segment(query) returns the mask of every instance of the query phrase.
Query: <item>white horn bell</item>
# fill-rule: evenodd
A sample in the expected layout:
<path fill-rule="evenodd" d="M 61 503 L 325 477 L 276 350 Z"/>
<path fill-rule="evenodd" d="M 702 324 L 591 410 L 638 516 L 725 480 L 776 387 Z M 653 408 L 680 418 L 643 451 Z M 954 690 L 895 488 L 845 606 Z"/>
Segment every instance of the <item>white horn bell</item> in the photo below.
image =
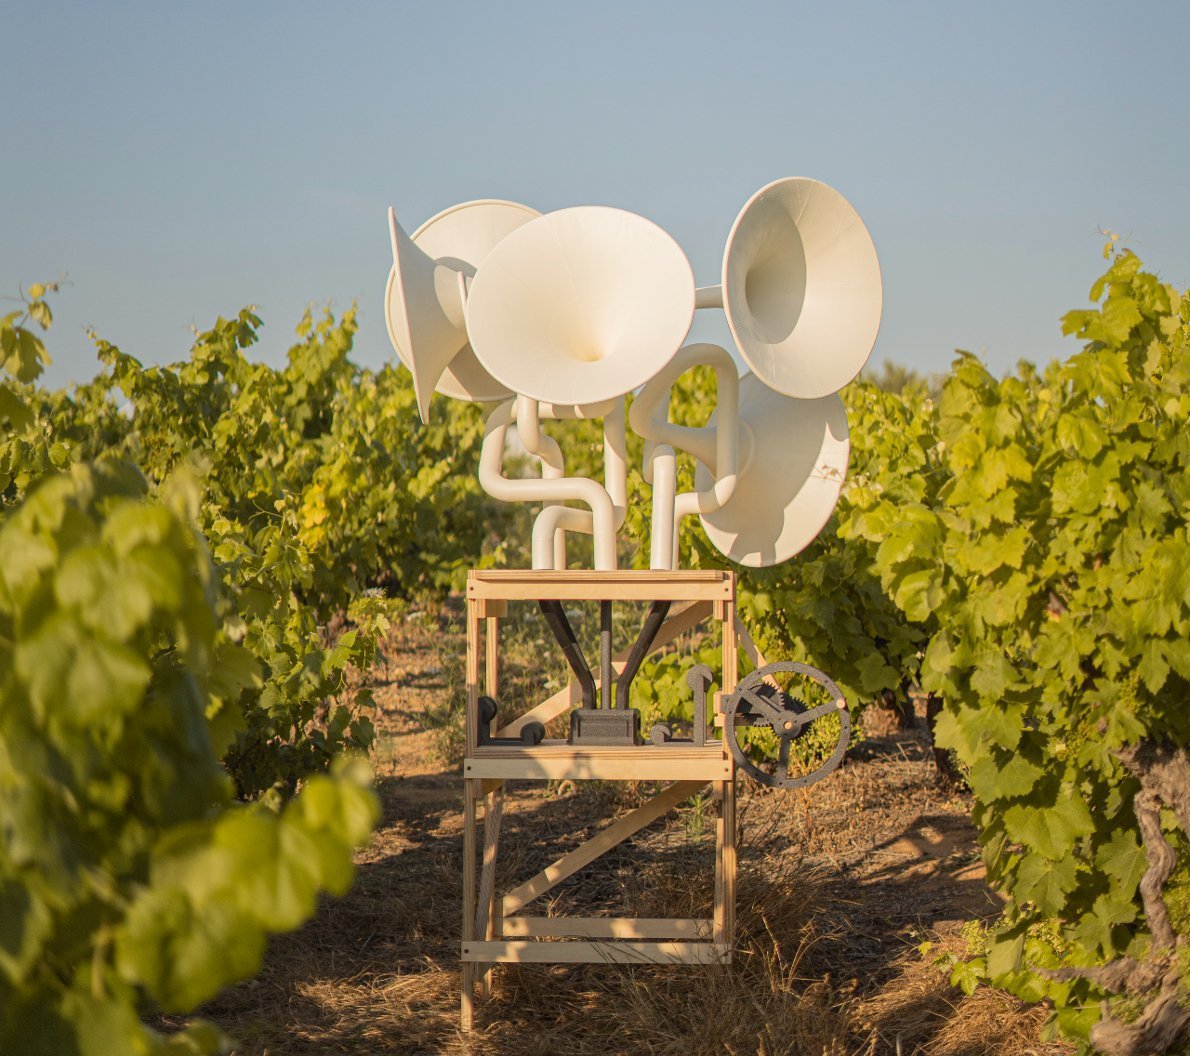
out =
<path fill-rule="evenodd" d="M 673 238 L 651 221 L 619 209 L 588 206 L 563 209 L 531 220 L 512 232 L 491 251 L 471 282 L 466 305 L 466 331 L 479 362 L 495 379 L 513 392 L 549 403 L 583 405 L 618 398 L 647 381 L 663 367 L 684 340 L 694 312 L 694 282 L 689 262 Z"/>
<path fill-rule="evenodd" d="M 440 264 L 462 271 L 467 276 L 472 276 L 490 252 L 508 233 L 541 214 L 528 206 L 506 200 L 482 199 L 454 205 L 433 216 L 412 233 L 411 240 L 416 247 Z M 505 400 L 513 394 L 498 382 L 480 365 L 468 343 L 464 343 L 438 378 L 432 390 L 450 398 L 478 402 L 493 402 Z M 391 340 L 401 360 L 412 372 L 413 364 L 394 335 L 391 306 L 396 286 L 397 270 L 395 265 L 390 271 L 385 297 L 386 319 Z"/>
<path fill-rule="evenodd" d="M 835 394 L 811 400 L 792 399 L 775 392 L 752 374 L 741 379 L 739 416 L 742 429 L 751 433 L 750 455 L 742 465 L 731 497 L 719 510 L 699 515 L 710 542 L 731 561 L 750 567 L 763 567 L 781 563 L 801 551 L 818 535 L 835 508 L 845 477 L 849 456 L 849 430 L 842 400 Z M 700 462 L 695 469 L 695 487 L 701 492 L 715 483 L 711 471 Z"/>
<path fill-rule="evenodd" d="M 727 239 L 722 268 L 722 286 L 698 290 L 698 307 L 723 306 L 734 340 L 749 368 L 772 389 L 797 399 L 817 399 L 837 391 L 859 375 L 871 352 L 878 332 L 882 308 L 882 284 L 878 259 L 870 234 L 855 209 L 838 191 L 815 179 L 794 177 L 777 180 L 757 191 L 741 210 Z"/>
<path fill-rule="evenodd" d="M 467 341 L 463 308 L 466 295 L 466 276 L 462 270 L 438 262 L 419 248 L 400 225 L 391 206 L 388 213 L 393 259 L 385 305 L 386 319 L 390 340 L 412 373 L 419 414 L 423 422 L 427 421 L 430 399 L 440 377 Z"/>

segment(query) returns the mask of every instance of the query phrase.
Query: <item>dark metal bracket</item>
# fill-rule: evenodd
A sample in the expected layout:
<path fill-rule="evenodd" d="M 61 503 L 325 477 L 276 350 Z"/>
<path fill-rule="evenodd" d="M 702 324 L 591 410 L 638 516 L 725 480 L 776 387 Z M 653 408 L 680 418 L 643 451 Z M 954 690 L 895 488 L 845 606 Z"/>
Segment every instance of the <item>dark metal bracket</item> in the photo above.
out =
<path fill-rule="evenodd" d="M 593 709 L 596 705 L 596 696 L 594 680 L 584 655 L 563 608 L 561 601 L 555 600 L 540 600 L 539 605 L 549 627 L 560 647 L 580 687 L 584 707 Z"/>
<path fill-rule="evenodd" d="M 668 723 L 656 723 L 650 731 L 650 741 L 654 744 L 660 746 L 668 744 L 692 744 L 703 747 L 706 743 L 707 715 L 706 699 L 708 689 L 714 678 L 711 668 L 704 664 L 698 664 L 687 672 L 686 682 L 693 692 L 693 715 L 692 734 L 690 739 L 674 738 L 672 726 Z"/>
<path fill-rule="evenodd" d="M 545 734 L 545 726 L 536 720 L 526 723 L 517 737 L 503 737 L 490 735 L 491 723 L 496 716 L 498 708 L 497 702 L 491 696 L 481 696 L 478 701 L 479 709 L 479 720 L 477 728 L 478 746 L 501 745 L 532 746 L 541 743 Z"/>

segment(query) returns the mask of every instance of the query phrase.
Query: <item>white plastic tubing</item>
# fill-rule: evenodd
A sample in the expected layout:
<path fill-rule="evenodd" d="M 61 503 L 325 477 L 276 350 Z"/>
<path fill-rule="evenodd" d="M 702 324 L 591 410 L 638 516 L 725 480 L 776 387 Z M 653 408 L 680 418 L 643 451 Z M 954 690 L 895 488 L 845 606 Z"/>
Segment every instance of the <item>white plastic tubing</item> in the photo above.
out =
<path fill-rule="evenodd" d="M 679 349 L 668 363 L 638 394 L 628 415 L 632 429 L 651 443 L 643 470 L 647 478 L 652 477 L 653 503 L 650 564 L 653 569 L 674 569 L 678 560 L 678 535 L 682 519 L 691 514 L 716 512 L 730 500 L 738 480 L 740 439 L 739 412 L 739 375 L 734 360 L 723 347 L 708 343 L 695 343 Z M 667 421 L 670 387 L 684 372 L 698 365 L 709 365 L 716 373 L 718 386 L 715 426 L 697 428 L 678 426 Z M 676 467 L 675 448 L 686 452 L 705 464 L 715 479 L 711 487 L 701 491 L 676 494 Z"/>
<path fill-rule="evenodd" d="M 594 535 L 594 562 L 596 570 L 604 571 L 616 569 L 616 532 L 626 513 L 626 442 L 623 398 L 588 407 L 552 406 L 521 396 L 499 405 L 488 418 L 481 454 L 479 480 L 486 493 L 500 501 L 543 502 L 548 504 L 533 525 L 532 562 L 534 570 L 565 567 L 564 531 L 570 530 Z M 594 418 L 604 417 L 605 487 L 588 478 L 565 477 L 561 451 L 556 441 L 541 431 L 540 417 Z M 515 417 L 523 446 L 542 460 L 542 478 L 510 479 L 502 475 L 504 445 L 508 427 Z M 567 500 L 581 501 L 589 510 L 574 509 L 557 504 Z"/>

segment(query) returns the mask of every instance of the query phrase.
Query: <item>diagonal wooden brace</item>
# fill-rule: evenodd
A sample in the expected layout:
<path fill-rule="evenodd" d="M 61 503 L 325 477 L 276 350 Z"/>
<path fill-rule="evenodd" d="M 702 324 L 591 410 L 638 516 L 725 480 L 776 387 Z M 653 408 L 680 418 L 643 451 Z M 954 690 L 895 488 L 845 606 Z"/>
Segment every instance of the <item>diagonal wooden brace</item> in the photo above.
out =
<path fill-rule="evenodd" d="M 502 901 L 502 915 L 507 916 L 514 913 L 652 822 L 682 801 L 700 790 L 707 783 L 699 781 L 681 781 L 673 784 L 649 801 L 620 818 L 602 831 L 505 895 Z"/>

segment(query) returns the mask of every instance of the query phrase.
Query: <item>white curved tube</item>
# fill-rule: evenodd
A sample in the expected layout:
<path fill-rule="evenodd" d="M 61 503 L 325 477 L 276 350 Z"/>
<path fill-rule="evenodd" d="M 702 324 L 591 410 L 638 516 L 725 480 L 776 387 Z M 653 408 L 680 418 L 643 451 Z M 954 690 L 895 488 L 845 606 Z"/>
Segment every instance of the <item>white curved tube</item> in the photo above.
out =
<path fill-rule="evenodd" d="M 604 487 L 611 497 L 615 511 L 615 524 L 617 531 L 626 517 L 627 499 L 627 448 L 625 402 L 624 397 L 590 405 L 560 405 L 536 402 L 522 395 L 517 397 L 517 427 L 522 442 L 528 452 L 543 459 L 543 477 L 554 473 L 562 477 L 564 463 L 560 447 L 554 439 L 543 432 L 540 426 L 540 418 L 569 419 L 586 419 L 603 418 L 604 458 Z M 567 530 L 584 530 L 567 526 Z M 547 465 L 553 473 L 547 474 Z"/>
<path fill-rule="evenodd" d="M 618 531 L 625 519 L 627 508 L 627 444 L 625 418 L 625 401 L 623 397 L 597 404 L 576 406 L 539 403 L 521 395 L 517 399 L 517 426 L 521 440 L 527 451 L 543 459 L 543 478 L 558 479 L 564 475 L 561 449 L 557 442 L 541 430 L 540 418 L 579 419 L 603 418 L 604 450 L 604 487 L 612 500 L 614 530 Z M 550 503 L 536 518 L 533 530 L 534 567 L 565 569 L 565 531 L 594 534 L 594 519 L 591 513 Z M 552 532 L 553 564 L 538 564 L 539 560 L 544 562 Z"/>
<path fill-rule="evenodd" d="M 516 400 L 509 400 L 495 408 L 488 418 L 480 457 L 479 480 L 486 493 L 500 501 L 524 502 L 574 500 L 590 506 L 595 546 L 595 568 L 603 572 L 616 569 L 614 509 L 609 493 L 594 481 L 584 478 L 544 478 L 510 479 L 503 476 L 502 470 L 504 447 L 508 427 L 513 419 Z M 549 554 L 534 552 L 534 568 L 547 568 L 553 565 L 552 540 Z"/>
<path fill-rule="evenodd" d="M 650 542 L 650 569 L 672 570 L 675 566 L 676 544 L 675 500 L 676 482 L 676 455 L 674 449 L 667 445 L 660 445 L 653 451 L 653 500 Z"/>
<path fill-rule="evenodd" d="M 589 535 L 593 533 L 594 518 L 590 511 L 554 504 L 546 507 L 534 521 L 532 539 L 533 569 L 565 569 L 565 532 L 570 531 Z"/>
<path fill-rule="evenodd" d="M 627 445 L 625 400 L 622 396 L 603 414 L 604 454 L 604 485 L 612 500 L 615 511 L 615 525 L 617 532 L 625 520 L 627 508 Z"/>
<path fill-rule="evenodd" d="M 565 477 L 564 460 L 560 447 L 556 441 L 541 430 L 539 416 L 539 403 L 523 395 L 518 395 L 516 399 L 516 412 L 518 435 L 527 451 L 542 460 L 542 479 L 556 480 Z M 536 520 L 533 531 L 533 568 L 564 569 L 566 565 L 566 547 L 564 531 L 556 529 L 550 537 L 549 549 L 544 549 L 545 544 L 539 540 Z M 543 512 L 559 507 L 559 503 L 546 503 Z M 547 563 L 543 563 L 547 552 L 552 555 Z"/>
<path fill-rule="evenodd" d="M 653 445 L 667 445 L 687 452 L 707 466 L 714 478 L 713 486 L 700 492 L 681 493 L 673 498 L 673 556 L 671 565 L 654 567 L 677 567 L 677 538 L 682 519 L 694 513 L 712 513 L 722 508 L 734 493 L 740 470 L 739 374 L 734 361 L 722 346 L 698 342 L 680 349 L 662 371 L 643 388 L 633 404 L 628 417 L 633 429 Z M 683 427 L 668 422 L 668 404 L 671 385 L 686 371 L 698 365 L 709 365 L 716 373 L 718 388 L 715 426 L 700 428 Z M 654 447 L 647 456 L 646 477 L 655 472 L 662 447 Z M 665 493 L 658 494 L 658 483 L 654 481 L 654 547 L 659 501 L 665 502 Z"/>

